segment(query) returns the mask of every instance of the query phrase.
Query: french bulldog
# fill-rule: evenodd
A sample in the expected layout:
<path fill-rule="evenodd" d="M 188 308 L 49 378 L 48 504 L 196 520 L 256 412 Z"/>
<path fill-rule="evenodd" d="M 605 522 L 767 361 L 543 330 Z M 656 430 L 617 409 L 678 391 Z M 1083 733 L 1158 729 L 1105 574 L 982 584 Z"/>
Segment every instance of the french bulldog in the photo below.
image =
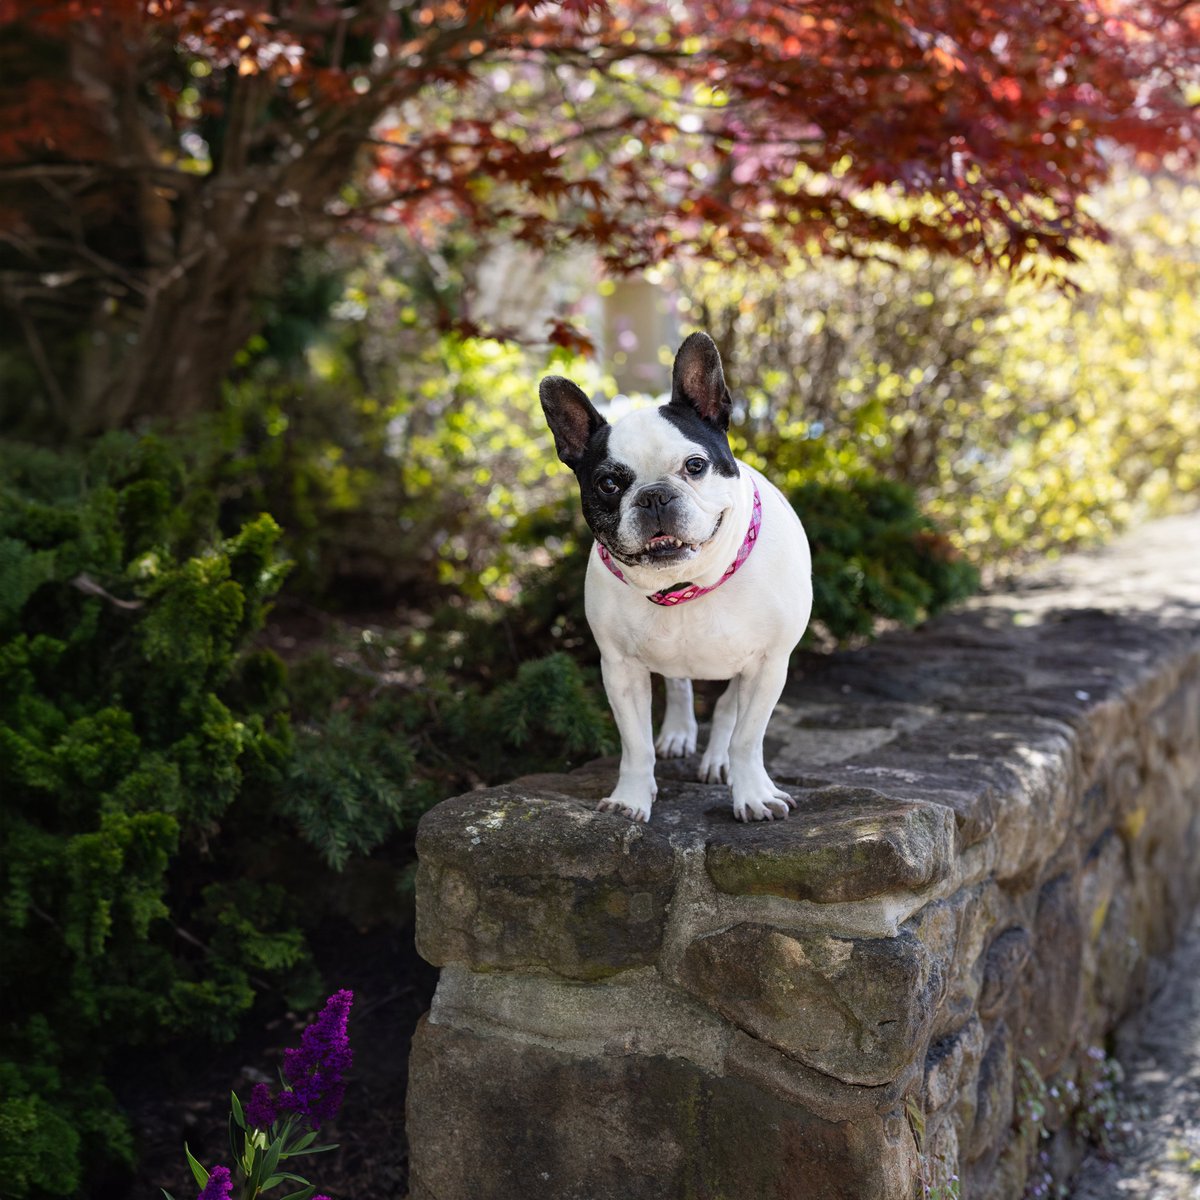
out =
<path fill-rule="evenodd" d="M 701 781 L 730 784 L 734 817 L 744 821 L 786 817 L 795 800 L 771 781 L 763 761 L 763 735 L 785 683 L 789 655 L 807 627 L 812 601 L 810 550 L 802 524 L 786 498 L 759 472 L 734 458 L 727 436 L 732 405 L 717 347 L 708 335 L 697 331 L 684 341 L 675 358 L 669 403 L 635 411 L 610 425 L 576 384 L 558 375 L 543 379 L 538 392 L 560 459 L 576 474 L 585 518 L 596 540 L 587 567 L 584 610 L 601 652 L 603 681 L 622 741 L 617 787 L 598 807 L 647 822 L 656 795 L 655 754 L 673 758 L 694 753 L 698 741 L 691 680 L 731 680 L 715 706 L 709 739 L 698 769 Z M 666 712 L 656 741 L 652 733 L 651 672 L 666 677 Z"/>

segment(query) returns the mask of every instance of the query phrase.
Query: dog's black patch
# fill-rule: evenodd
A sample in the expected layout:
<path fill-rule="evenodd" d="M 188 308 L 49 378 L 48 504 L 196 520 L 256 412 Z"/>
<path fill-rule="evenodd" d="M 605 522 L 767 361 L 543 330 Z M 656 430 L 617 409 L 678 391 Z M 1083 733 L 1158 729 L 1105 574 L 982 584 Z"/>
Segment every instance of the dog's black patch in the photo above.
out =
<path fill-rule="evenodd" d="M 704 420 L 694 408 L 685 402 L 673 401 L 658 408 L 659 415 L 668 421 L 688 439 L 705 451 L 716 473 L 729 478 L 738 477 L 739 470 L 725 433 L 710 422 Z"/>
<path fill-rule="evenodd" d="M 633 473 L 625 466 L 608 459 L 608 444 L 612 426 L 605 424 L 595 431 L 574 468 L 580 491 L 582 512 L 589 527 L 599 540 L 609 547 L 615 542 L 620 524 L 620 502 L 628 488 L 633 482 Z M 608 474 L 619 484 L 619 490 L 610 496 L 598 491 L 597 481 Z"/>

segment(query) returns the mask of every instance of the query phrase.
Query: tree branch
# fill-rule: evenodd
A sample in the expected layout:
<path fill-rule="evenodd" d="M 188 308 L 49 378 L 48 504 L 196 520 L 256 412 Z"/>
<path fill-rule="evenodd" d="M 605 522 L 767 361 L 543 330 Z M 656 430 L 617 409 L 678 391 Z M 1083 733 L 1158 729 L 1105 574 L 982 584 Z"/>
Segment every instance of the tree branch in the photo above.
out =
<path fill-rule="evenodd" d="M 14 299 L 10 303 L 20 325 L 26 343 L 48 394 L 54 419 L 64 422 L 68 405 L 66 397 L 54 373 L 42 342 L 33 323 L 29 318 L 22 305 Z"/>

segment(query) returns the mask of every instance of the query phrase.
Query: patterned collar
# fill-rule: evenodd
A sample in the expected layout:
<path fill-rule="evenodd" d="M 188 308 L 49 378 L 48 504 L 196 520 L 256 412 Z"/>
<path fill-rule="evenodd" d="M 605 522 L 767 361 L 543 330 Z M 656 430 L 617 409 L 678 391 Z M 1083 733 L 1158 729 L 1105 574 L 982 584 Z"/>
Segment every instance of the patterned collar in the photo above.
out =
<path fill-rule="evenodd" d="M 664 606 L 674 606 L 688 602 L 715 590 L 736 573 L 748 558 L 756 543 L 761 525 L 762 509 L 758 485 L 754 484 L 753 509 L 747 533 L 733 561 L 716 583 L 706 587 L 690 584 L 676 590 L 665 589 L 646 597 L 653 603 Z M 600 560 L 621 581 L 628 582 L 619 567 L 613 562 L 611 554 L 598 540 L 596 546 Z"/>

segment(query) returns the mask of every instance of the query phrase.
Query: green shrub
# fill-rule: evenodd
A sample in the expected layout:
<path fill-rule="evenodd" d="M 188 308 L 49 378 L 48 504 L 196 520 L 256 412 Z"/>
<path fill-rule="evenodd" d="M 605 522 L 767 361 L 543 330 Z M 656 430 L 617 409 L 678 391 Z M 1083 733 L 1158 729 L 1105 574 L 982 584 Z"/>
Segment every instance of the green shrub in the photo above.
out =
<path fill-rule="evenodd" d="M 523 662 L 514 677 L 493 690 L 471 696 L 451 728 L 454 742 L 460 753 L 468 753 L 480 774 L 494 783 L 523 772 L 561 767 L 567 757 L 590 757 L 613 747 L 612 729 L 606 705 L 593 680 L 587 680 L 574 660 L 562 652 Z"/>
<path fill-rule="evenodd" d="M 285 905 L 269 888 L 221 883 L 222 828 L 239 796 L 278 785 L 292 750 L 287 718 L 276 702 L 258 708 L 232 700 L 235 690 L 253 691 L 238 656 L 287 570 L 277 554 L 278 528 L 269 516 L 253 519 L 227 540 L 208 537 L 184 502 L 182 464 L 161 441 L 113 436 L 79 457 L 5 445 L 2 451 L 0 505 L 0 770 L 5 850 L 0 876 L 0 958 L 5 964 L 0 1026 L 0 1162 L 23 1164 L 5 1173 L 6 1195 L 70 1194 L 80 1189 L 84 1164 L 111 1156 L 129 1161 L 132 1141 L 105 1085 L 105 1069 L 124 1049 L 193 1037 L 214 1041 L 231 1037 L 254 998 L 250 974 L 284 984 L 304 978 L 307 956 Z"/>
<path fill-rule="evenodd" d="M 911 625 L 977 590 L 979 573 L 918 509 L 910 487 L 868 475 L 858 475 L 840 487 L 811 481 L 792 489 L 789 498 L 805 525 L 813 555 L 813 616 L 838 642 L 872 634 L 878 619 Z"/>
<path fill-rule="evenodd" d="M 435 800 L 471 786 L 593 755 L 610 745 L 610 724 L 594 685 L 570 657 L 529 639 L 535 653 L 463 665 L 461 632 L 445 627 L 365 646 L 366 654 L 318 655 L 288 671 L 274 654 L 250 647 L 288 567 L 278 554 L 281 531 L 270 516 L 253 517 L 227 538 L 216 535 L 204 477 L 196 481 L 173 445 L 114 435 L 77 454 L 0 446 L 0 720 L 0 777 L 5 853 L 0 875 L 0 955 L 6 966 L 0 1010 L 0 1153 L 9 1196 L 74 1195 L 105 1157 L 130 1162 L 133 1142 L 107 1082 L 128 1053 L 230 1040 L 263 987 L 301 1005 L 319 989 L 301 927 L 319 926 L 334 901 L 321 893 L 320 865 L 337 872 L 405 829 Z M 480 638 L 499 639 L 495 612 L 476 617 Z M 285 885 L 303 874 L 303 895 Z"/>
<path fill-rule="evenodd" d="M 504 588 L 531 547 L 528 538 L 506 536 L 554 495 L 547 466 L 556 461 L 537 397 L 537 379 L 549 369 L 547 357 L 489 340 L 429 333 L 420 347 L 397 353 L 386 372 L 363 365 L 367 344 L 382 334 L 344 320 L 332 323 L 303 358 L 288 364 L 271 357 L 272 344 L 260 338 L 239 379 L 228 387 L 222 412 L 191 430 L 199 470 L 219 496 L 218 519 L 227 530 L 260 511 L 270 511 L 286 531 L 287 552 L 297 565 L 289 587 L 332 606 L 352 609 L 401 601 L 412 608 L 429 608 L 454 595 L 477 600 Z M 593 365 L 555 353 L 556 369 L 585 380 L 601 378 Z"/>
<path fill-rule="evenodd" d="M 331 866 L 345 861 L 347 850 L 369 851 L 382 840 L 378 813 L 393 813 L 396 828 L 411 828 L 432 802 L 482 784 L 498 784 L 528 772 L 562 767 L 568 760 L 581 761 L 611 749 L 615 738 L 596 674 L 564 652 L 522 657 L 494 656 L 483 666 L 472 658 L 469 647 L 509 642 L 495 625 L 476 615 L 465 627 L 378 635 L 331 660 L 326 653 L 316 655 L 294 668 L 293 678 L 301 738 L 292 763 L 292 798 L 283 803 L 299 827 L 322 829 L 321 852 Z M 390 680 L 399 661 L 407 668 L 404 680 Z M 367 800 L 380 797 L 374 816 L 367 810 Z M 312 740 L 306 748 L 302 740 L 306 729 Z"/>

